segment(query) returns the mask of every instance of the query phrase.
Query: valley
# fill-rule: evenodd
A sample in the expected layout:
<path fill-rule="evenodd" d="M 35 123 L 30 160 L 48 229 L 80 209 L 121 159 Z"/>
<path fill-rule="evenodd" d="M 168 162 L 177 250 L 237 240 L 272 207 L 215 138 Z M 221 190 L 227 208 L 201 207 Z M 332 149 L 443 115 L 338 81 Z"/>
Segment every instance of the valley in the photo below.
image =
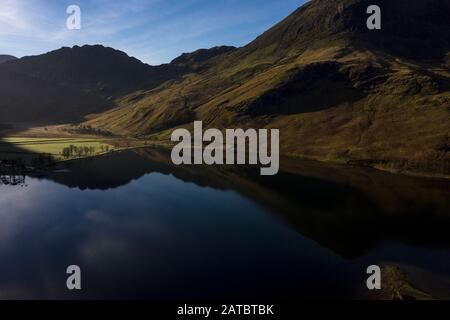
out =
<path fill-rule="evenodd" d="M 100 45 L 65 47 L 45 54 L 17 59 L 7 57 L 0 65 L 0 122 L 16 124 L 33 123 L 28 129 L 43 136 L 49 135 L 40 128 L 58 128 L 51 135 L 55 137 L 86 136 L 116 140 L 129 146 L 154 144 L 171 145 L 170 136 L 174 130 L 182 128 L 192 130 L 193 121 L 202 121 L 205 129 L 245 128 L 280 129 L 280 151 L 283 155 L 351 165 L 364 164 L 393 172 L 445 177 L 450 175 L 450 72 L 448 65 L 450 42 L 448 19 L 449 5 L 439 0 L 433 0 L 424 9 L 421 1 L 414 0 L 406 10 L 401 1 L 380 1 L 379 5 L 384 9 L 382 30 L 368 30 L 366 26 L 366 0 L 312 0 L 243 47 L 221 46 L 183 54 L 168 64 L 150 66 L 120 51 Z M 400 12 L 403 19 L 396 19 Z"/>

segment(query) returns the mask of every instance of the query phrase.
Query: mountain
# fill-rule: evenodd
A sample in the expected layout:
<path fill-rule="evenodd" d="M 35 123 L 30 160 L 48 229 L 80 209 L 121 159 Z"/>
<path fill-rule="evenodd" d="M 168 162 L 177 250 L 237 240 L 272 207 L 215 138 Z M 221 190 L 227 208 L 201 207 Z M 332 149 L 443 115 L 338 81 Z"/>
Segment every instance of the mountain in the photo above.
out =
<path fill-rule="evenodd" d="M 450 8 L 450 3 L 445 0 L 431 0 L 426 2 L 418 0 L 379 0 L 375 1 L 365 0 L 330 0 L 314 0 L 307 3 L 281 22 L 256 39 L 242 50 L 245 54 L 255 51 L 266 49 L 273 55 L 284 57 L 290 53 L 294 54 L 299 50 L 303 50 L 314 45 L 328 47 L 337 40 L 342 41 L 355 50 L 359 46 L 376 50 L 376 49 L 396 54 L 400 56 L 420 58 L 441 57 L 447 53 L 450 42 L 448 15 Z M 369 6 L 374 4 L 378 5 L 382 12 L 382 29 L 375 31 L 369 30 L 366 25 L 367 17 L 366 11 Z"/>
<path fill-rule="evenodd" d="M 40 56 L 2 63 L 0 73 L 7 71 L 84 94 L 93 95 L 109 105 L 98 108 L 85 124 L 120 135 L 130 135 L 144 139 L 168 140 L 174 127 L 191 127 L 193 120 L 203 120 L 205 127 L 226 128 L 281 128 L 281 150 L 283 154 L 382 167 L 392 170 L 450 173 L 450 70 L 450 35 L 448 18 L 450 3 L 444 0 L 376 0 L 382 11 L 382 30 L 367 30 L 367 8 L 374 1 L 362 0 L 311 0 L 247 45 L 241 48 L 219 47 L 182 55 L 166 65 L 149 66 L 118 51 L 100 46 L 65 48 Z M 38 96 L 31 106 L 45 107 Z M 81 118 L 87 116 L 84 110 L 78 114 Z"/>
<path fill-rule="evenodd" d="M 0 123 L 11 123 L 42 124 L 57 123 L 71 121 L 82 121 L 84 115 L 108 110 L 108 103 L 100 97 L 90 93 L 81 92 L 77 90 L 52 83 L 48 81 L 36 79 L 32 77 L 7 70 L 0 70 Z"/>
<path fill-rule="evenodd" d="M 4 68 L 17 73 L 27 75 L 37 79 L 48 81 L 53 83 L 78 89 L 84 91 L 95 92 L 106 95 L 118 95 L 129 90 L 134 90 L 141 84 L 147 80 L 151 67 L 134 58 L 130 57 L 123 52 L 111 48 L 107 48 L 99 45 L 91 46 L 86 45 L 82 47 L 76 46 L 72 48 L 65 47 L 42 55 L 27 57 L 17 60 L 11 61 L 3 65 Z"/>
<path fill-rule="evenodd" d="M 41 124 L 49 124 L 67 122 L 79 122 L 92 113 L 101 113 L 116 106 L 115 99 L 137 92 L 143 88 L 147 90 L 154 88 L 169 80 L 173 80 L 202 66 L 207 60 L 225 52 L 226 48 L 217 48 L 210 50 L 203 50 L 191 56 L 192 64 L 187 60 L 180 59 L 171 64 L 156 66 L 150 66 L 120 51 L 99 45 L 91 46 L 87 45 L 81 47 L 63 48 L 41 55 L 6 61 L 0 66 L 0 114 L 2 121 L 11 123 L 22 122 Z"/>
<path fill-rule="evenodd" d="M 360 163 L 393 169 L 449 172 L 450 84 L 450 45 L 448 15 L 450 11 L 450 2 L 441 0 L 377 1 L 382 11 L 382 30 L 367 30 L 367 8 L 373 2 L 364 0 L 312 0 L 246 46 L 224 53 L 205 69 L 186 75 L 178 81 L 166 83 L 156 89 L 140 91 L 138 100 L 131 96 L 118 102 L 119 107 L 90 120 L 89 125 L 122 134 L 154 139 L 169 139 L 172 129 L 179 126 L 189 127 L 194 120 L 201 119 L 206 127 L 230 128 L 241 127 L 256 127 L 281 128 L 281 150 L 285 154 L 344 162 Z"/>
<path fill-rule="evenodd" d="M 0 55 L 0 64 L 4 62 L 5 62 L 17 59 L 16 57 L 9 55 Z"/>

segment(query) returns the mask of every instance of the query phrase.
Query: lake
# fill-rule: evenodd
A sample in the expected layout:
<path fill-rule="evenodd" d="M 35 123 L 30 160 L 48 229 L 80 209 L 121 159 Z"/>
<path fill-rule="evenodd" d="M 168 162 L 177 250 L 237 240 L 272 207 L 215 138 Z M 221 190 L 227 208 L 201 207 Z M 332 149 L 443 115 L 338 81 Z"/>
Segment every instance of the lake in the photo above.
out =
<path fill-rule="evenodd" d="M 260 176 L 258 167 L 232 167 L 172 166 L 167 151 L 158 149 L 139 149 L 69 163 L 44 175 L 29 175 L 19 184 L 0 183 L 0 299 L 213 299 L 242 298 L 257 299 L 334 298 L 368 298 L 369 294 L 365 285 L 367 267 L 374 264 L 399 266 L 414 282 L 416 286 L 438 298 L 450 298 L 450 181 L 396 175 L 368 168 L 346 167 L 292 159 L 281 159 L 281 172 L 274 177 Z M 80 265 L 82 272 L 82 290 L 75 292 L 66 289 L 66 268 L 70 265 Z"/>

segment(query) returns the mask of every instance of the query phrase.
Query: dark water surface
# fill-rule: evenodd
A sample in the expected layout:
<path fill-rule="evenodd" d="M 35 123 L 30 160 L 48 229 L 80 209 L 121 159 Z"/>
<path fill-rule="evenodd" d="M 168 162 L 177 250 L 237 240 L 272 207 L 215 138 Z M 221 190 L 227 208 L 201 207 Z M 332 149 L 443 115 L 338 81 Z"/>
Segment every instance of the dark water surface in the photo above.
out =
<path fill-rule="evenodd" d="M 217 167 L 173 167 L 165 151 L 149 149 L 125 152 L 73 163 L 66 168 L 41 177 L 26 177 L 26 186 L 0 185 L 0 298 L 135 298 L 168 299 L 221 298 L 363 298 L 367 296 L 365 288 L 366 268 L 372 264 L 396 264 L 414 278 L 418 286 L 440 298 L 450 298 L 450 182 L 401 176 L 362 168 L 346 168 L 296 160 L 283 159 L 281 173 L 274 177 L 259 177 L 259 168 Z M 66 288 L 66 267 L 75 264 L 82 268 L 82 292 L 69 292 Z"/>

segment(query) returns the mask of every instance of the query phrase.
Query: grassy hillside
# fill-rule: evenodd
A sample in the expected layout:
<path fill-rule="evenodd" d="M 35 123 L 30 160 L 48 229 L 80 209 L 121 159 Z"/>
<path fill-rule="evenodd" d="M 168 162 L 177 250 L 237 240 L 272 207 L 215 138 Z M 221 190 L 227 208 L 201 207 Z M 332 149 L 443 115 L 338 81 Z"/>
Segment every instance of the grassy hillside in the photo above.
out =
<path fill-rule="evenodd" d="M 119 107 L 91 119 L 89 125 L 116 133 L 155 139 L 168 139 L 173 128 L 180 126 L 189 127 L 195 119 L 202 119 L 206 126 L 223 128 L 246 127 L 281 128 L 281 148 L 283 153 L 313 158 L 370 165 L 396 170 L 449 173 L 450 77 L 448 62 L 450 43 L 446 13 L 450 12 L 450 6 L 443 1 L 433 0 L 426 4 L 419 0 L 407 1 L 382 1 L 384 30 L 369 32 L 365 26 L 368 1 L 360 0 L 332 1 L 315 0 L 310 2 L 245 47 L 221 55 L 208 69 L 194 72 L 150 90 L 141 90 L 117 101 Z M 398 12 L 404 12 L 399 19 Z"/>

